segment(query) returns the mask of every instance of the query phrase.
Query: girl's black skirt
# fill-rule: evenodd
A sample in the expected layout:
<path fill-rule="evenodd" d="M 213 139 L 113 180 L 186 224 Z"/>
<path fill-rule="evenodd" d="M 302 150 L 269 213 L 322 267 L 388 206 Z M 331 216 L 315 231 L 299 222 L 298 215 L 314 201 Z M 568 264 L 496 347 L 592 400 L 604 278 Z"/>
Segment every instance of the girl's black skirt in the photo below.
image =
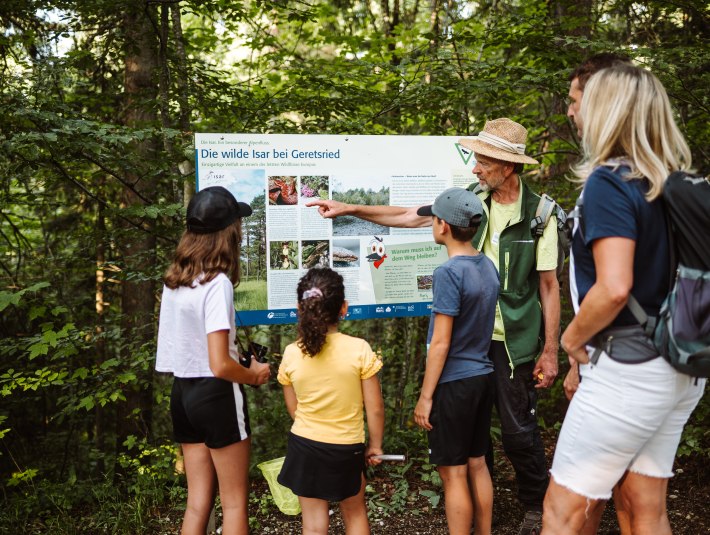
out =
<path fill-rule="evenodd" d="M 338 502 L 357 494 L 361 487 L 362 476 L 365 466 L 365 444 L 341 445 L 315 441 L 289 433 L 287 451 L 284 463 L 278 478 L 278 482 L 292 490 L 297 496 Z"/>

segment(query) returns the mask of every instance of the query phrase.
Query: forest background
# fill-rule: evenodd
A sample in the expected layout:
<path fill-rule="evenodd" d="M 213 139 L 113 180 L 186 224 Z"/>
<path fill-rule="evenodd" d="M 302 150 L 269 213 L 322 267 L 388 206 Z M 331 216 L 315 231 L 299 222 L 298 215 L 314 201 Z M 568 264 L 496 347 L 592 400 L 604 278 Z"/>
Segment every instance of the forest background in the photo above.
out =
<path fill-rule="evenodd" d="M 193 132 L 451 135 L 473 135 L 491 118 L 512 117 L 529 129 L 528 152 L 543 163 L 525 176 L 536 190 L 550 193 L 569 209 L 578 193 L 568 170 L 579 157 L 579 139 L 565 114 L 569 72 L 586 57 L 601 50 L 625 53 L 660 76 L 668 91 L 699 171 L 709 172 L 710 120 L 710 13 L 706 1 L 538 0 L 464 2 L 456 0 L 243 0 L 4 0 L 0 5 L 0 468 L 0 533 L 137 533 L 158 531 L 156 509 L 183 505 L 184 481 L 175 469 L 177 449 L 171 440 L 168 412 L 169 378 L 153 373 L 160 279 L 183 228 L 184 207 L 194 189 Z M 427 317 L 345 322 L 346 332 L 367 338 L 384 357 L 382 380 L 387 407 L 386 450 L 407 453 L 421 466 L 424 481 L 435 479 L 425 464 L 424 435 L 412 425 L 412 413 L 423 368 Z M 253 464 L 283 454 L 288 418 L 276 383 L 249 392 L 254 433 Z M 706 395 L 686 428 L 678 455 L 707 461 L 710 450 L 710 403 Z M 540 422 L 546 430 L 558 429 L 566 407 L 560 380 L 541 397 Z M 251 335 L 277 353 L 296 336 L 291 325 L 254 328 Z M 243 285 L 264 275 L 265 266 L 252 266 Z M 265 243 L 253 235 L 244 249 L 248 256 Z M 563 279 L 565 324 L 570 313 Z M 440 490 L 425 494 L 435 506 Z"/>

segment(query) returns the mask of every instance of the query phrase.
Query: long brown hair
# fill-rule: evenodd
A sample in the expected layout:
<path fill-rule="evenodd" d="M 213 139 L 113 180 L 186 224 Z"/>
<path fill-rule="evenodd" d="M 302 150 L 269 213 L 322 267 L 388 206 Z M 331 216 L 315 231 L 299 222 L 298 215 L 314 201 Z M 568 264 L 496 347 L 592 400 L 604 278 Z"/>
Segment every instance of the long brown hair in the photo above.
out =
<path fill-rule="evenodd" d="M 307 355 L 313 357 L 320 352 L 326 340 L 326 335 L 329 327 L 338 323 L 340 311 L 345 300 L 343 278 L 338 272 L 326 267 L 312 268 L 300 279 L 297 288 L 299 314 L 297 330 L 298 334 L 297 346 Z"/>
<path fill-rule="evenodd" d="M 213 233 L 201 234 L 186 230 L 183 234 L 175 252 L 174 258 L 164 277 L 164 284 L 172 290 L 182 286 L 193 287 L 195 280 L 202 274 L 201 285 L 213 280 L 219 273 L 225 273 L 235 286 L 239 284 L 240 274 L 240 249 L 242 237 L 241 217 L 224 229 Z"/>

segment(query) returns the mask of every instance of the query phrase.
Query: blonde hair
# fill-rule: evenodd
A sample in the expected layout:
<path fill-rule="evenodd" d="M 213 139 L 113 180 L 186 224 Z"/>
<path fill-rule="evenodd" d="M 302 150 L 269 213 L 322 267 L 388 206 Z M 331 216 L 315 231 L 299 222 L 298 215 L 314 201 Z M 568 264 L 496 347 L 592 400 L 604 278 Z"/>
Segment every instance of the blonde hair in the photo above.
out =
<path fill-rule="evenodd" d="M 233 223 L 220 231 L 205 234 L 197 233 L 186 230 L 183 234 L 175 252 L 174 258 L 164 277 L 164 284 L 171 289 L 176 289 L 181 286 L 192 287 L 196 279 L 202 274 L 199 284 L 204 284 L 212 280 L 220 273 L 225 273 L 234 285 L 238 285 L 240 277 L 240 249 L 242 237 L 241 217 Z"/>
<path fill-rule="evenodd" d="M 645 178 L 650 186 L 645 198 L 650 201 L 661 195 L 665 179 L 673 170 L 689 170 L 692 163 L 690 150 L 674 119 L 668 96 L 662 84 L 654 75 L 645 69 L 624 63 L 601 70 L 591 77 L 585 88 L 581 106 L 584 158 L 583 162 L 575 168 L 575 173 L 583 182 L 595 168 L 613 161 L 618 165 L 620 159 L 631 166 L 631 171 L 625 178 Z"/>

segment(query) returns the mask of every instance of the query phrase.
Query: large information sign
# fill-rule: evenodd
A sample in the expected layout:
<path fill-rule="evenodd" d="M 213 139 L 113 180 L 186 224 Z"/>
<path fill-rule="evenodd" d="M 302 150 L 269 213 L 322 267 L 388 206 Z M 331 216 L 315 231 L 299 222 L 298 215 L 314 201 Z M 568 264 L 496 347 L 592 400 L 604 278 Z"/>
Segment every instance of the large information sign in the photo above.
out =
<path fill-rule="evenodd" d="M 242 280 L 235 297 L 239 323 L 243 325 L 287 323 L 296 322 L 296 284 L 309 267 L 330 266 L 343 275 L 349 306 L 348 319 L 426 315 L 430 313 L 432 272 L 447 258 L 445 248 L 433 242 L 430 228 L 412 229 L 388 228 L 351 217 L 323 220 L 315 207 L 307 207 L 306 203 L 319 199 L 331 199 L 354 204 L 413 206 L 432 203 L 437 194 L 451 186 L 467 186 L 472 182 L 473 154 L 456 143 L 458 138 L 441 136 L 356 136 L 309 135 L 195 134 L 197 189 L 220 184 L 230 190 L 238 200 L 250 203 L 255 213 L 244 220 Z"/>

